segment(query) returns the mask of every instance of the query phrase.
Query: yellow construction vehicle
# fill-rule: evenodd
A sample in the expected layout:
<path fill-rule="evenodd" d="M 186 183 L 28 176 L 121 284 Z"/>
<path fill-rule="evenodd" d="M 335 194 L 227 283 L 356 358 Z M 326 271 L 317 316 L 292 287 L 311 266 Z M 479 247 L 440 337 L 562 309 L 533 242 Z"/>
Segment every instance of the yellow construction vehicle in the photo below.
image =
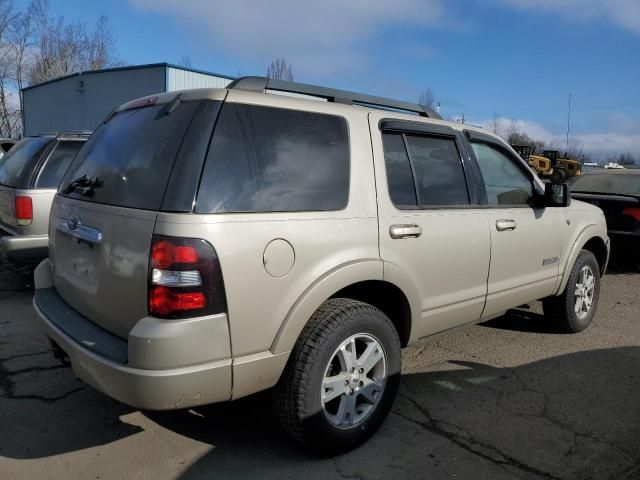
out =
<path fill-rule="evenodd" d="M 534 149 L 528 145 L 512 145 L 512 147 L 536 172 L 543 179 L 547 178 L 555 183 L 561 183 L 574 176 L 581 175 L 580 161 L 576 160 L 567 157 L 567 155 L 561 156 L 559 151 L 555 150 L 544 150 L 541 155 L 534 154 Z"/>
<path fill-rule="evenodd" d="M 574 176 L 581 175 L 580 161 L 569 158 L 566 153 L 564 156 L 560 156 L 560 153 L 556 150 L 545 150 L 542 155 L 550 160 L 553 170 L 549 178 L 555 183 L 561 183 Z"/>
<path fill-rule="evenodd" d="M 540 177 L 549 177 L 552 173 L 551 160 L 542 156 L 533 154 L 534 150 L 530 145 L 512 145 L 512 147 L 534 170 Z"/>

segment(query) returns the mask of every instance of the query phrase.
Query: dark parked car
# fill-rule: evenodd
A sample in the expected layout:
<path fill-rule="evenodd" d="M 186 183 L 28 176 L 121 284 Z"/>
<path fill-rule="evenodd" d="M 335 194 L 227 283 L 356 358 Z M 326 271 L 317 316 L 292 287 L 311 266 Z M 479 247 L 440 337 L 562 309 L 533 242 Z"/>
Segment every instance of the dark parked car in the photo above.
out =
<path fill-rule="evenodd" d="M 634 260 L 640 263 L 640 169 L 609 169 L 589 172 L 574 179 L 571 189 L 573 198 L 591 203 L 601 208 L 607 220 L 608 234 L 612 242 L 612 253 L 621 255 Z"/>
<path fill-rule="evenodd" d="M 37 260 L 47 257 L 49 215 L 52 201 L 61 180 L 69 165 L 89 136 L 89 133 L 75 133 L 49 134 L 25 138 L 19 142 L 5 155 L 0 160 L 0 259 L 19 260 Z"/>

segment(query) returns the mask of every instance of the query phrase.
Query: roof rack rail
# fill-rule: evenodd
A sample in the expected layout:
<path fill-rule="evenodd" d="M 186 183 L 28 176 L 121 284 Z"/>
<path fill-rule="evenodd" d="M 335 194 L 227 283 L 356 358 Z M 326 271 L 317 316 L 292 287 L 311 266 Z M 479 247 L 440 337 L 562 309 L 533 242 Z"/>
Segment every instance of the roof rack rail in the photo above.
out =
<path fill-rule="evenodd" d="M 230 89 L 259 92 L 263 93 L 267 90 L 272 90 L 313 96 L 323 98 L 330 102 L 359 105 L 382 109 L 403 111 L 417 114 L 421 116 L 438 119 L 443 119 L 437 112 L 413 103 L 342 90 L 263 77 L 253 76 L 239 77 L 225 88 Z"/>

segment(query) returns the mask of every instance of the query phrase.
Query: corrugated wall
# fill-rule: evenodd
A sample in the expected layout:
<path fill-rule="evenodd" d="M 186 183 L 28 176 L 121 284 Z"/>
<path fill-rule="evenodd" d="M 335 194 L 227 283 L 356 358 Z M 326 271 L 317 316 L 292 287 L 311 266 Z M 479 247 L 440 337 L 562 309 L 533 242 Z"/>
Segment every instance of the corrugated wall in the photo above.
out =
<path fill-rule="evenodd" d="M 57 132 L 73 130 L 93 130 L 113 108 L 133 99 L 163 91 L 165 87 L 165 67 L 155 67 L 82 74 L 38 86 L 23 92 L 24 106 L 25 135 L 33 135 L 46 132 Z"/>
<path fill-rule="evenodd" d="M 167 91 L 202 88 L 225 88 L 232 80 L 228 78 L 171 67 L 167 67 Z"/>

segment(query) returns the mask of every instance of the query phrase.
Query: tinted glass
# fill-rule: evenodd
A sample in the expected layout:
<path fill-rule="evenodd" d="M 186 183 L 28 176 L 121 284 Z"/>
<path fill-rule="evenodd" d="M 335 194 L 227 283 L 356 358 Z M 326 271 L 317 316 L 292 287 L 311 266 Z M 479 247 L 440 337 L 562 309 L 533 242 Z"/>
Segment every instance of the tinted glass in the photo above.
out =
<path fill-rule="evenodd" d="M 196 211 L 200 213 L 231 212 L 322 211 L 343 209 L 347 206 L 349 185 L 349 147 L 346 121 L 342 117 L 299 111 L 228 103 L 223 106 L 214 133 L 198 195 Z"/>
<path fill-rule="evenodd" d="M 401 134 L 397 133 L 385 133 L 383 136 L 383 142 L 385 162 L 389 192 L 392 202 L 397 206 L 417 206 L 417 202 L 414 181 L 409 160 Z"/>
<path fill-rule="evenodd" d="M 57 144 L 54 150 L 50 155 L 39 175 L 36 185 L 39 188 L 57 188 L 68 167 L 82 146 L 84 142 L 78 141 L 62 141 Z"/>
<path fill-rule="evenodd" d="M 596 174 L 588 174 L 580 176 L 574 178 L 573 184 L 571 190 L 577 192 L 605 193 L 610 194 L 635 195 L 640 195 L 640 174 L 633 174 L 598 173 Z"/>
<path fill-rule="evenodd" d="M 0 184 L 12 187 L 23 188 L 28 187 L 27 182 L 34 168 L 48 144 L 54 140 L 50 137 L 30 137 L 24 139 L 15 145 L 0 161 Z"/>
<path fill-rule="evenodd" d="M 407 135 L 407 141 L 417 185 L 419 202 L 422 206 L 437 205 L 469 205 L 469 199 L 466 181 L 460 157 L 454 139 L 435 137 Z"/>
<path fill-rule="evenodd" d="M 524 205 L 528 204 L 532 195 L 532 183 L 529 177 L 508 157 L 499 150 L 487 144 L 481 143 L 471 143 L 481 171 L 485 186 L 489 205 Z"/>
<path fill-rule="evenodd" d="M 99 127 L 86 143 L 68 169 L 61 186 L 61 192 L 74 180 L 85 175 L 90 178 L 98 178 L 100 185 L 89 190 L 89 194 L 83 195 L 79 190 L 67 194 L 73 197 L 94 202 L 134 208 L 156 210 L 160 208 L 169 177 L 179 148 L 199 102 L 191 101 L 180 103 L 170 114 L 166 114 L 166 105 L 160 105 L 119 112 L 107 123 Z"/>

